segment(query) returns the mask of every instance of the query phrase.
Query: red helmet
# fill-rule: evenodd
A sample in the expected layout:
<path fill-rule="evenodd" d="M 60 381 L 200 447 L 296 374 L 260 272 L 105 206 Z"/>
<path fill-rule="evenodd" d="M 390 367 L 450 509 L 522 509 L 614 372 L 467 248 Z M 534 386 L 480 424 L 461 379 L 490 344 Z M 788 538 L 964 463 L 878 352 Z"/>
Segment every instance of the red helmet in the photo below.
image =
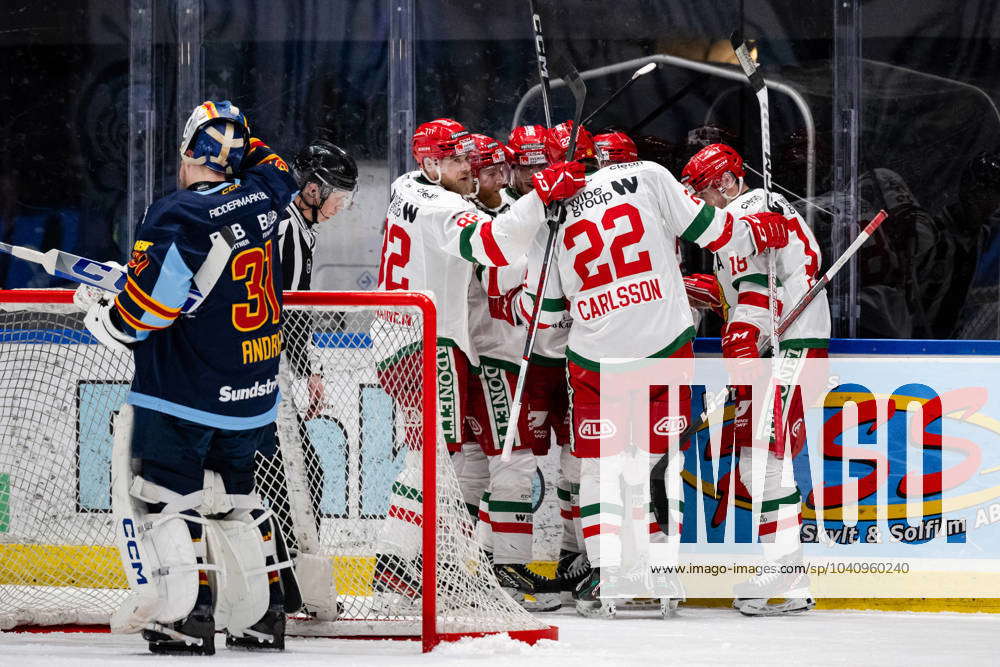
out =
<path fill-rule="evenodd" d="M 508 147 L 513 157 L 512 164 L 521 166 L 542 165 L 547 163 L 545 147 L 545 141 L 547 134 L 546 128 L 541 125 L 526 125 L 516 127 L 511 131 L 508 141 Z"/>
<path fill-rule="evenodd" d="M 609 133 L 597 135 L 594 138 L 598 162 L 602 167 L 609 164 L 633 162 L 638 160 L 638 154 L 635 144 L 624 132 L 617 131 Z"/>
<path fill-rule="evenodd" d="M 688 162 L 682 171 L 681 182 L 695 192 L 699 192 L 716 184 L 726 172 L 731 172 L 736 179 L 744 177 L 743 161 L 740 155 L 732 148 L 725 144 L 718 143 L 706 146 L 696 153 Z"/>
<path fill-rule="evenodd" d="M 476 176 L 485 167 L 504 164 L 508 163 L 507 149 L 502 143 L 485 135 L 476 133 L 471 135 L 474 145 L 471 155 L 471 163 L 473 175 Z"/>
<path fill-rule="evenodd" d="M 573 122 L 569 120 L 552 127 L 548 132 L 546 138 L 546 151 L 549 162 L 553 163 L 565 160 L 568 147 L 573 127 Z M 578 133 L 574 155 L 571 159 L 576 160 L 593 159 L 597 156 L 592 135 L 585 127 L 581 126 Z"/>
<path fill-rule="evenodd" d="M 473 148 L 473 142 L 467 129 L 462 124 L 452 119 L 445 118 L 434 120 L 420 125 L 415 132 L 412 139 L 412 153 L 418 164 L 422 166 L 422 160 L 427 157 L 439 159 L 469 153 Z"/>

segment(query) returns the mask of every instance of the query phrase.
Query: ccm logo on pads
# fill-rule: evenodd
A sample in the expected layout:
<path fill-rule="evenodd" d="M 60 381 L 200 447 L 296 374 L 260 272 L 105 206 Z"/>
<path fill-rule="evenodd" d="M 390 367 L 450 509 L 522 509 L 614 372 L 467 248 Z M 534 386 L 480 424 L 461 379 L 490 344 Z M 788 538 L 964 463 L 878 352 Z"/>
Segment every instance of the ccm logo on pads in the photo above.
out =
<path fill-rule="evenodd" d="M 578 433 L 581 438 L 604 438 L 613 436 L 617 433 L 617 429 L 613 422 L 607 419 L 588 419 L 582 421 L 578 428 Z"/>

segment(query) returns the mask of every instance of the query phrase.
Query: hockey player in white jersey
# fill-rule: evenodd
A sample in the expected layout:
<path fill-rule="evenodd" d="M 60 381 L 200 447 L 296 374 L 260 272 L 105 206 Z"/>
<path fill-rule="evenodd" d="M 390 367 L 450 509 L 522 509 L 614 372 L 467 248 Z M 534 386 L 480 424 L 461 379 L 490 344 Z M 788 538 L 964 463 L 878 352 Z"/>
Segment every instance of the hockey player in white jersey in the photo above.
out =
<path fill-rule="evenodd" d="M 392 184 L 378 282 L 380 290 L 429 290 L 435 294 L 437 317 L 438 419 L 439 431 L 450 451 L 460 450 L 467 405 L 470 369 L 480 362 L 470 337 L 468 289 L 476 266 L 505 266 L 525 252 L 545 218 L 545 205 L 573 195 L 584 183 L 582 165 L 571 163 L 550 166 L 532 176 L 534 191 L 518 200 L 507 211 L 491 216 L 465 197 L 472 194 L 474 185 L 469 155 L 474 143 L 465 127 L 451 119 L 440 119 L 420 125 L 413 136 L 412 151 L 420 170 L 402 175 Z M 420 446 L 415 429 L 405 433 L 413 465 L 406 465 L 392 488 L 389 515 L 374 575 L 375 592 L 388 591 L 416 597 L 419 593 L 419 540 L 421 509 Z M 404 350 L 387 350 L 379 372 L 381 384 L 403 409 L 419 406 L 423 389 L 418 376 L 400 371 L 413 357 Z M 372 328 L 402 324 L 377 318 Z"/>
<path fill-rule="evenodd" d="M 818 373 L 799 377 L 803 387 L 784 401 L 787 449 L 772 439 L 764 470 L 762 502 L 766 509 L 759 518 L 759 540 L 768 545 L 767 556 L 782 564 L 801 564 L 800 525 L 800 495 L 791 470 L 792 459 L 803 448 L 805 429 L 797 426 L 804 420 L 803 408 L 815 395 L 811 379 Z M 767 261 L 732 247 L 716 254 L 715 263 L 718 292 L 703 301 L 720 301 L 726 323 L 721 344 L 726 359 L 757 358 L 760 340 L 770 337 Z M 743 180 L 745 174 L 741 156 L 727 144 L 710 144 L 694 155 L 683 169 L 681 180 L 695 196 L 735 216 L 760 213 L 768 210 L 763 189 L 749 189 Z M 820 250 L 813 233 L 791 205 L 781 195 L 774 195 L 774 200 L 788 220 L 789 243 L 776 253 L 779 311 L 795 306 L 818 278 L 821 259 Z M 748 615 L 770 614 L 809 610 L 815 605 L 809 596 L 807 575 L 763 575 L 737 587 L 736 607 Z M 821 292 L 778 341 L 783 365 L 791 368 L 804 358 L 826 358 L 831 324 L 826 292 Z M 749 497 L 753 477 L 751 459 L 745 452 L 752 442 L 743 435 L 750 432 L 734 421 L 723 434 L 724 447 L 732 443 L 741 450 L 737 496 Z M 689 281 L 693 289 L 713 293 L 711 282 L 705 276 Z M 732 399 L 737 403 L 736 414 L 749 414 L 739 406 L 749 404 L 749 395 L 738 394 Z M 778 605 L 767 605 L 768 597 L 784 597 L 787 601 Z"/>
<path fill-rule="evenodd" d="M 532 559 L 533 527 L 532 484 L 536 469 L 534 449 L 549 437 L 547 425 L 531 428 L 527 411 L 521 412 L 511 459 L 505 462 L 500 457 L 506 429 L 515 427 L 508 422 L 525 331 L 509 314 L 511 291 L 520 289 L 526 267 L 526 257 L 522 255 L 504 267 L 477 265 L 469 291 L 470 338 L 480 363 L 470 376 L 466 442 L 452 460 L 467 504 L 478 519 L 477 533 L 481 543 L 492 557 L 497 578 L 503 588 L 525 608 L 534 611 L 551 611 L 562 605 L 553 580 L 541 576 L 526 567 Z M 472 134 L 475 145 L 471 158 L 474 186 L 471 198 L 481 210 L 492 215 L 504 213 L 514 201 L 504 190 L 510 175 L 507 149 L 501 142 L 481 134 Z"/>
<path fill-rule="evenodd" d="M 598 601 L 602 568 L 606 576 L 615 577 L 622 560 L 616 537 L 622 523 L 622 508 L 601 503 L 598 457 L 613 455 L 614 445 L 625 445 L 612 434 L 626 432 L 612 423 L 613 415 L 601 415 L 600 375 L 619 370 L 600 361 L 605 358 L 691 358 L 694 329 L 675 251 L 677 236 L 717 253 L 730 250 L 747 257 L 787 244 L 786 218 L 776 213 L 761 213 L 738 218 L 689 195 L 667 170 L 651 161 L 613 164 L 595 173 L 577 195 L 566 202 L 567 218 L 557 233 L 558 265 L 552 269 L 545 298 L 556 307 L 541 309 L 540 327 L 559 322 L 565 309 L 574 317 L 566 352 L 571 393 L 573 454 L 582 459 L 580 502 L 584 541 L 594 572 L 577 587 L 579 612 L 588 616 L 609 609 Z M 657 455 L 666 452 L 667 436 L 654 426 L 670 417 L 665 389 L 649 393 L 650 452 Z M 540 234 L 531 248 L 527 286 L 536 285 L 546 238 Z M 650 541 L 668 541 L 650 519 Z M 682 394 L 681 415 L 690 409 Z"/>
<path fill-rule="evenodd" d="M 567 311 L 559 323 L 537 332 L 525 386 L 525 411 L 534 426 L 547 426 L 552 435 L 535 441 L 536 456 L 546 456 L 554 440 L 559 450 L 560 473 L 556 490 L 563 529 L 555 578 L 567 599 L 581 579 L 589 573 L 590 567 L 584 552 L 579 513 L 580 462 L 570 451 L 569 391 L 566 375 L 565 349 L 572 320 Z M 515 127 L 510 134 L 508 145 L 513 156 L 512 187 L 507 189 L 518 198 L 530 190 L 530 179 L 523 176 L 543 167 L 551 161 L 564 161 L 573 121 L 567 121 L 548 130 L 540 125 Z M 573 159 L 580 160 L 588 171 L 596 171 L 595 150 L 589 131 L 581 127 Z M 525 322 L 530 315 L 521 313 L 520 318 Z"/>

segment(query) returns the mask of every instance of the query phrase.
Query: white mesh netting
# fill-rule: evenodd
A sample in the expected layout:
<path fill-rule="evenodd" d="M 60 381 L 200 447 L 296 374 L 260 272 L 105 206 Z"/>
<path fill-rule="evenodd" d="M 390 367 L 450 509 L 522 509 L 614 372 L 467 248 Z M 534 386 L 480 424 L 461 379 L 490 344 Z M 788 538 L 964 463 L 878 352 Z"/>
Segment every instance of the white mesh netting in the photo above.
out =
<path fill-rule="evenodd" d="M 435 530 L 429 535 L 436 553 L 436 633 L 532 631 L 546 628 L 502 593 L 478 544 L 447 454 L 437 445 L 436 489 L 423 489 L 424 436 L 422 400 L 435 381 L 424 376 L 423 314 L 417 306 L 379 305 L 375 293 L 369 306 L 337 306 L 337 294 L 316 294 L 312 305 L 285 305 L 281 382 L 284 399 L 278 416 L 278 454 L 273 460 L 258 459 L 257 490 L 274 511 L 292 549 L 331 558 L 341 612 L 337 621 L 317 621 L 298 614 L 292 631 L 324 635 L 420 635 L 426 606 L 423 600 L 423 494 L 430 491 L 437 500 Z M 70 304 L 9 302 L 0 294 L 0 626 L 105 623 L 125 593 L 126 583 L 112 538 L 110 498 L 111 417 L 125 399 L 133 370 L 132 359 L 97 343 L 82 326 L 82 315 Z"/>

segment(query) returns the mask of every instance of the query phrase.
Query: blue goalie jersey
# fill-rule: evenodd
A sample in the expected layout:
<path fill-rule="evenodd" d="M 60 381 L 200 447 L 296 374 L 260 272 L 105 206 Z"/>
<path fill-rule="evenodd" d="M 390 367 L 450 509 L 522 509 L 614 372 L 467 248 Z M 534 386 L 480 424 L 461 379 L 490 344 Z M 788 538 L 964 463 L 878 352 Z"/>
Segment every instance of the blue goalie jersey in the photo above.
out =
<path fill-rule="evenodd" d="M 277 234 L 278 220 L 298 189 L 285 163 L 258 140 L 253 139 L 249 159 L 257 163 L 233 181 L 202 183 L 166 196 L 151 205 L 137 232 L 124 289 L 117 297 L 112 315 L 119 328 L 140 341 L 134 344 L 135 374 L 127 403 L 214 427 L 233 430 L 256 428 L 273 422 L 280 397 L 277 376 L 281 345 L 281 272 Z M 212 249 L 211 234 L 228 228 L 234 246 L 217 282 L 197 309 L 188 315 L 180 313 L 194 279 Z"/>

